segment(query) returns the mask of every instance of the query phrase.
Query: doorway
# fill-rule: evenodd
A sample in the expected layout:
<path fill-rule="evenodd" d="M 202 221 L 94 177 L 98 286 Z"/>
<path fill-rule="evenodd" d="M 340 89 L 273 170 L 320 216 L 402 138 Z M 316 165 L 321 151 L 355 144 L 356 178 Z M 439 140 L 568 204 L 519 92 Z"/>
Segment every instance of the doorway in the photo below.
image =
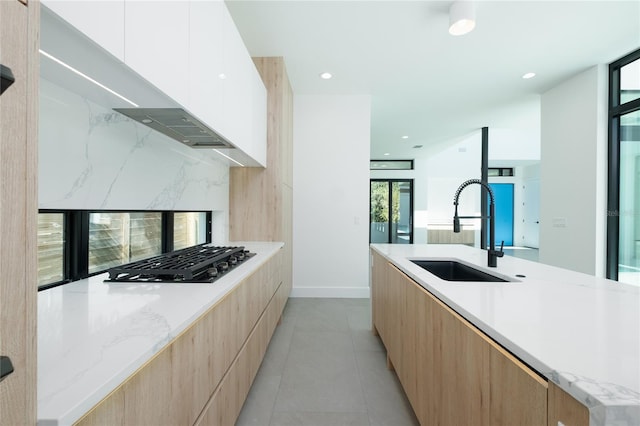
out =
<path fill-rule="evenodd" d="M 383 179 L 370 179 L 370 243 L 413 244 L 413 180 Z"/>
<path fill-rule="evenodd" d="M 514 222 L 514 184 L 510 183 L 490 183 L 489 185 L 493 191 L 495 199 L 495 238 L 496 246 L 499 246 L 504 240 L 504 246 L 513 246 Z M 487 235 L 487 242 L 490 240 Z M 486 231 L 488 236 L 489 230 Z"/>

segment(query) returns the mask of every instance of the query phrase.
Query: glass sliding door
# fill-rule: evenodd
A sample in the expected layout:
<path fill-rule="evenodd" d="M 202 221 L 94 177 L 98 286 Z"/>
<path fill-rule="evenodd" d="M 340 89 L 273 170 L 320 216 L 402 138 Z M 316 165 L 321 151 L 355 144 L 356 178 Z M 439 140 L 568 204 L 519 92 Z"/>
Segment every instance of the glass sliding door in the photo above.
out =
<path fill-rule="evenodd" d="M 389 188 L 390 186 L 388 181 L 374 181 L 372 180 L 370 184 L 370 243 L 388 243 L 390 238 L 389 215 Z"/>
<path fill-rule="evenodd" d="M 370 243 L 382 243 L 409 244 L 413 243 L 413 180 L 379 180 L 370 181 Z"/>
<path fill-rule="evenodd" d="M 640 110 L 620 116 L 620 165 L 619 224 L 618 267 L 618 281 L 640 285 Z"/>
<path fill-rule="evenodd" d="M 618 281 L 640 286 L 640 49 L 609 65 L 609 94 L 610 98 L 609 119 L 609 172 L 607 226 L 607 277 Z"/>

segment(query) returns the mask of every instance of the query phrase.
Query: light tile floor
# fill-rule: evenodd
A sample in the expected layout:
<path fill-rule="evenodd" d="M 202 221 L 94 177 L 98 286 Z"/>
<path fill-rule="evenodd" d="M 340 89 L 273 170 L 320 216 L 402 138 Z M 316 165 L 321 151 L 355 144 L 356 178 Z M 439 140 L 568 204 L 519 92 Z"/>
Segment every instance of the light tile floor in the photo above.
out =
<path fill-rule="evenodd" d="M 236 424 L 240 426 L 286 426 L 290 425 L 313 426 L 334 426 L 351 425 L 390 426 L 419 425 L 395 374 L 386 368 L 386 354 L 381 341 L 371 333 L 370 314 L 370 299 L 312 299 L 290 298 L 285 308 L 281 324 L 277 327 L 262 364 Z"/>

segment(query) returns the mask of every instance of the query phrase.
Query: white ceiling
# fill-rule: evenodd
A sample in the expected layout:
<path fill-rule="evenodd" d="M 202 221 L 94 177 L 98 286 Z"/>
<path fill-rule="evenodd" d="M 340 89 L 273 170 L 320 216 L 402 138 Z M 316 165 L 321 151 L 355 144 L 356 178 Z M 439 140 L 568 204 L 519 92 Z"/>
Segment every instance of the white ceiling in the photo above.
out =
<path fill-rule="evenodd" d="M 477 27 L 471 34 L 457 37 L 448 34 L 448 10 L 453 1 L 267 1 L 225 0 L 251 56 L 284 56 L 294 94 L 368 94 L 372 95 L 371 158 L 418 158 L 420 150 L 410 149 L 417 144 L 429 146 L 460 138 L 484 126 L 525 129 L 537 126 L 539 114 L 539 95 L 566 79 L 596 64 L 607 64 L 640 47 L 640 1 L 476 1 Z M 325 70 L 335 74 L 332 80 L 321 80 L 318 75 Z M 538 74 L 534 79 L 524 80 L 520 76 L 531 71 Z"/>

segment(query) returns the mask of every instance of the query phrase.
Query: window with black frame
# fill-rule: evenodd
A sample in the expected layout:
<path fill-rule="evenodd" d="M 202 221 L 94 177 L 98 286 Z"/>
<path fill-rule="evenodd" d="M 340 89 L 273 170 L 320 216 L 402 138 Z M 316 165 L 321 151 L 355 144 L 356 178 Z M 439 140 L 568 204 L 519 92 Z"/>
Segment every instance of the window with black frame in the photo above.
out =
<path fill-rule="evenodd" d="M 37 247 L 38 269 L 38 289 L 41 290 L 104 272 L 109 268 L 199 244 L 211 242 L 211 212 L 135 211 L 85 211 L 69 210 L 63 211 L 41 210 L 38 216 L 38 238 Z"/>
<path fill-rule="evenodd" d="M 623 282 L 640 286 L 640 49 L 609 65 L 610 66 L 609 151 L 608 219 L 607 226 L 607 277 Z"/>
<path fill-rule="evenodd" d="M 65 244 L 67 243 L 65 233 L 65 214 L 61 212 L 52 212 L 48 213 L 40 213 L 38 216 L 37 247 L 37 253 L 38 271 L 37 276 L 38 282 L 38 286 L 49 285 L 55 283 L 62 282 L 65 278 Z"/>

